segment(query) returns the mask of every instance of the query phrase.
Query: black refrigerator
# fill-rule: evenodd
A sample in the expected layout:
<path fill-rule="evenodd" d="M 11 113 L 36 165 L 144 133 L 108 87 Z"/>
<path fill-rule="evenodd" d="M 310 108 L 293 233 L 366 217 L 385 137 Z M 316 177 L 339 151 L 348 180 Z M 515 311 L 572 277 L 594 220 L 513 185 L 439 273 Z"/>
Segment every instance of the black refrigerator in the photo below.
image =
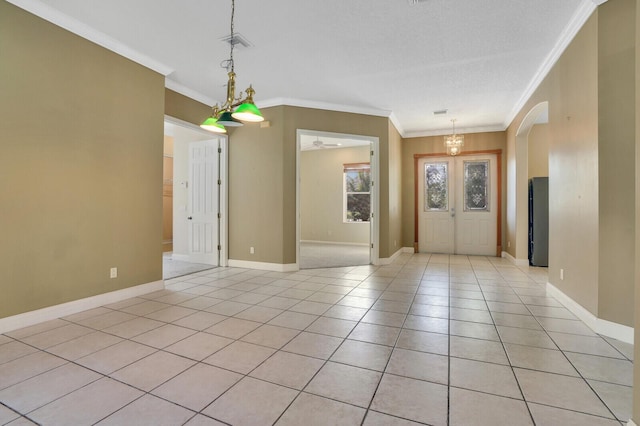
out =
<path fill-rule="evenodd" d="M 528 219 L 529 231 L 528 235 L 529 239 L 528 252 L 529 264 L 532 266 L 548 266 L 548 239 L 549 207 L 548 184 L 548 177 L 537 177 L 529 179 L 529 198 Z"/>

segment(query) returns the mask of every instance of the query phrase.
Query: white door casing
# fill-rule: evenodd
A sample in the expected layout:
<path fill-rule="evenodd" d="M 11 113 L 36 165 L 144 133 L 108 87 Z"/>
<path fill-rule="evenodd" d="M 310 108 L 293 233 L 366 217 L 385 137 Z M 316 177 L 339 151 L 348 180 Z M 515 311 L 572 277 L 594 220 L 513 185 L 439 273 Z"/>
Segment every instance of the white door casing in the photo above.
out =
<path fill-rule="evenodd" d="M 189 208 L 188 216 L 189 226 L 189 257 L 191 262 L 219 265 L 218 247 L 219 241 L 218 219 L 219 207 L 219 164 L 218 141 L 214 141 L 207 141 L 193 142 L 189 144 L 189 198 L 188 202 Z"/>
<path fill-rule="evenodd" d="M 497 158 L 495 154 L 483 154 L 454 157 L 423 157 L 417 162 L 418 168 L 418 244 L 420 252 L 496 256 L 497 240 L 498 200 Z M 467 183 L 471 185 L 483 180 L 484 176 L 474 177 L 479 171 L 488 172 L 488 187 L 485 195 L 466 193 L 465 173 L 467 173 Z M 424 191 L 431 185 L 432 190 L 428 194 Z M 429 185 L 426 178 L 430 179 Z"/>

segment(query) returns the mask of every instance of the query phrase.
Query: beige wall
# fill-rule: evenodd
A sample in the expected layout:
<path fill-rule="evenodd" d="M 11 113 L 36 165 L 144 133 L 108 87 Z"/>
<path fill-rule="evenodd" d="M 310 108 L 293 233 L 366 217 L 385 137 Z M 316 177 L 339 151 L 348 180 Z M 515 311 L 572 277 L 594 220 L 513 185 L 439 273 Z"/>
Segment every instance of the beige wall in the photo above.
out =
<path fill-rule="evenodd" d="M 443 136 L 433 136 L 431 137 L 407 138 L 402 141 L 402 235 L 402 243 L 404 247 L 414 247 L 414 242 L 415 223 L 414 219 L 415 211 L 414 193 L 415 185 L 414 154 L 428 154 L 441 153 L 446 156 L 443 144 Z M 465 143 L 463 151 L 481 151 L 503 149 L 502 174 L 502 191 L 504 195 L 506 188 L 505 178 L 506 166 L 504 161 L 506 144 L 505 132 L 489 132 L 485 133 L 465 134 Z M 504 219 L 506 208 L 504 196 L 503 199 L 502 213 L 503 221 L 503 230 L 505 227 Z"/>
<path fill-rule="evenodd" d="M 0 51 L 3 57 L 0 72 L 0 113 L 2 119 L 2 155 L 0 159 L 0 208 L 2 244 L 0 248 L 0 281 L 3 285 L 0 300 L 0 318 L 162 279 L 162 173 L 164 77 L 4 2 L 0 1 Z M 118 279 L 109 279 L 109 267 L 118 267 Z"/>
<path fill-rule="evenodd" d="M 528 178 L 537 177 L 547 177 L 549 172 L 548 162 L 549 150 L 549 140 L 550 136 L 548 124 L 535 124 L 532 128 L 529 134 L 528 141 Z"/>
<path fill-rule="evenodd" d="M 301 226 L 301 240 L 368 244 L 370 239 L 370 222 L 344 222 L 344 165 L 351 163 L 368 163 L 370 159 L 370 146 L 360 146 L 347 148 L 312 150 L 301 152 L 300 157 L 300 204 Z"/>
<path fill-rule="evenodd" d="M 403 247 L 413 247 L 403 245 L 402 234 L 404 224 L 402 215 L 405 208 L 403 204 L 402 175 L 404 167 L 402 160 L 402 139 L 400 134 L 393 124 L 389 125 L 389 164 L 388 195 L 389 199 L 388 203 L 389 217 L 388 225 L 389 227 L 389 234 L 388 241 L 389 249 L 388 253 L 391 256 Z"/>

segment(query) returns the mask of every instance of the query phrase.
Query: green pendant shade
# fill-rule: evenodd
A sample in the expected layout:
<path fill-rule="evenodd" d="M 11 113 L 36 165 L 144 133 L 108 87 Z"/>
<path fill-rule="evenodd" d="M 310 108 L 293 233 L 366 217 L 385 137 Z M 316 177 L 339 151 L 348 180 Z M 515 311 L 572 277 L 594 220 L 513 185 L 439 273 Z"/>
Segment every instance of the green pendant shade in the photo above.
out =
<path fill-rule="evenodd" d="M 226 130 L 224 126 L 218 123 L 218 120 L 213 117 L 208 117 L 200 126 L 200 127 L 206 130 L 217 133 L 226 133 Z"/>
<path fill-rule="evenodd" d="M 265 121 L 261 113 L 254 103 L 246 102 L 241 104 L 232 115 L 233 118 L 243 121 L 252 122 L 260 122 Z"/>
<path fill-rule="evenodd" d="M 219 117 L 217 121 L 219 125 L 220 124 L 224 126 L 235 127 L 239 127 L 243 125 L 239 120 L 235 119 L 230 111 L 224 111 Z"/>

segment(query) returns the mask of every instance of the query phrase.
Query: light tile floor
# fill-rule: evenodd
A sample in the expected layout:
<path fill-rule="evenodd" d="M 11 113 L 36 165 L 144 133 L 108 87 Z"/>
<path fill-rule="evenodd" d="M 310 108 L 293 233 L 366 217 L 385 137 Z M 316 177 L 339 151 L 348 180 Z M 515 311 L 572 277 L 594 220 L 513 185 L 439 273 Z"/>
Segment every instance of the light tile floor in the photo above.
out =
<path fill-rule="evenodd" d="M 220 425 L 413 425 L 619 425 L 630 418 L 632 394 L 632 346 L 596 335 L 554 299 L 545 294 L 546 269 L 517 267 L 500 258 L 435 255 L 403 254 L 391 265 L 307 270 L 295 273 L 279 273 L 223 267 L 167 281 L 165 290 L 0 335 L 0 425 L 40 424 L 47 425 Z"/>

